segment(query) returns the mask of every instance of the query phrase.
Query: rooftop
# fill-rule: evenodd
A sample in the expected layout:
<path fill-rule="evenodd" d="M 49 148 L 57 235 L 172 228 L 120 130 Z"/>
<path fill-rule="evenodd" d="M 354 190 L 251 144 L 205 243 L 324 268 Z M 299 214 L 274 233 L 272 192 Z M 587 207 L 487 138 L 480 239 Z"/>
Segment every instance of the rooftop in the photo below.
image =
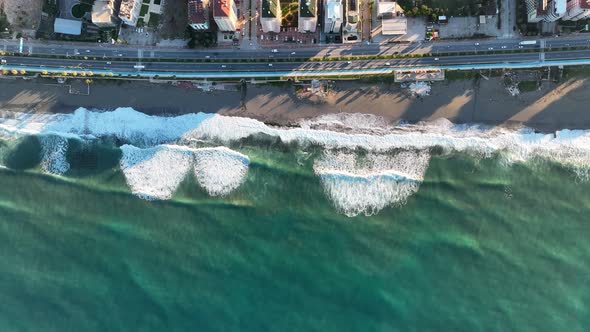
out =
<path fill-rule="evenodd" d="M 91 17 L 92 17 L 92 22 L 96 24 L 97 23 L 111 23 L 114 12 L 113 8 L 110 0 L 96 0 L 93 5 Z"/>
<path fill-rule="evenodd" d="M 56 18 L 54 24 L 54 32 L 57 33 L 73 35 L 79 35 L 81 34 L 82 22 L 77 20 L 70 20 L 66 19 Z"/>
<path fill-rule="evenodd" d="M 590 0 L 581 0 L 580 3 L 580 7 L 584 9 L 590 9 Z"/>
<path fill-rule="evenodd" d="M 278 1 L 280 0 L 261 0 L 262 4 L 261 5 L 261 16 L 267 18 L 273 18 L 278 17 Z"/>
<path fill-rule="evenodd" d="M 188 9 L 189 23 L 196 24 L 203 23 L 207 23 L 209 18 L 208 9 L 209 0 L 188 0 Z"/>
<path fill-rule="evenodd" d="M 127 18 L 131 18 L 134 7 L 136 5 L 136 1 L 134 0 L 121 0 L 120 8 L 119 12 L 119 16 Z"/>
<path fill-rule="evenodd" d="M 230 15 L 231 9 L 232 11 L 233 0 L 212 0 L 214 1 L 213 8 L 213 15 L 216 17 L 229 17 Z"/>
<path fill-rule="evenodd" d="M 318 0 L 299 0 L 299 16 L 302 17 L 315 17 L 316 15 L 316 1 Z"/>

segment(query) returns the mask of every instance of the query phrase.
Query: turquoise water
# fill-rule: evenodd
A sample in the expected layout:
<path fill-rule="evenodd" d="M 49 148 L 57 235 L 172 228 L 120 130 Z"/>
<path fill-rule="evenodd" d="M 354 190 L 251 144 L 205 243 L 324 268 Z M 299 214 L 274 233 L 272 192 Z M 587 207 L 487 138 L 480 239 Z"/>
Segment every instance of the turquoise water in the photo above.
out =
<path fill-rule="evenodd" d="M 41 172 L 40 145 L 35 137 L 0 142 L 0 157 L 7 169 L 0 169 L 0 331 L 489 331 L 587 331 L 590 327 L 590 223 L 590 183 L 578 179 L 570 170 L 550 162 L 525 162 L 506 167 L 498 156 L 481 160 L 462 153 L 443 154 L 434 150 L 419 190 L 403 203 L 389 206 L 372 216 L 347 217 L 333 205 L 312 165 L 322 155 L 319 148 L 246 140 L 231 147 L 251 158 L 248 172 L 242 185 L 226 197 L 210 197 L 190 173 L 170 200 L 145 201 L 132 194 L 119 167 L 121 152 L 114 141 L 106 139 L 88 146 L 71 139 L 67 157 L 71 167 L 62 177 Z"/>

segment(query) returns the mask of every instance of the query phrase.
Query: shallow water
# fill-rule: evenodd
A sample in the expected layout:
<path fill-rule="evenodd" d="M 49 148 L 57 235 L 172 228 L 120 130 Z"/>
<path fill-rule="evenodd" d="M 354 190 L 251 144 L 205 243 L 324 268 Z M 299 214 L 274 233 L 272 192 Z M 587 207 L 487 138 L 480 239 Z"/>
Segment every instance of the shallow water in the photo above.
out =
<path fill-rule="evenodd" d="M 70 168 L 61 175 L 49 174 L 43 167 L 42 137 L 28 136 L 0 141 L 0 159 L 7 168 L 0 169 L 0 331 L 188 331 L 472 331 L 476 330 L 559 331 L 586 331 L 590 326 L 590 246 L 589 241 L 590 185 L 567 165 L 538 158 L 508 165 L 501 152 L 482 159 L 470 153 L 432 150 L 423 174 L 404 174 L 419 181 L 416 191 L 377 210 L 351 217 L 332 199 L 344 182 L 330 190 L 317 172 L 318 165 L 325 166 L 326 152 L 322 146 L 286 144 L 270 139 L 243 139 L 227 145 L 230 149 L 249 158 L 248 169 L 238 186 L 226 196 L 211 196 L 190 170 L 169 199 L 149 201 L 134 195 L 120 166 L 124 152 L 119 141 L 109 138 L 86 140 L 69 138 L 65 159 Z M 334 152 L 355 158 L 349 170 L 366 188 L 372 184 L 370 175 L 394 168 L 396 176 L 408 165 L 399 155 L 413 150 L 390 150 L 375 157 L 371 151 L 341 150 Z M 402 182 L 390 172 L 382 188 L 393 188 Z M 161 166 L 172 173 L 177 165 L 170 163 Z"/>

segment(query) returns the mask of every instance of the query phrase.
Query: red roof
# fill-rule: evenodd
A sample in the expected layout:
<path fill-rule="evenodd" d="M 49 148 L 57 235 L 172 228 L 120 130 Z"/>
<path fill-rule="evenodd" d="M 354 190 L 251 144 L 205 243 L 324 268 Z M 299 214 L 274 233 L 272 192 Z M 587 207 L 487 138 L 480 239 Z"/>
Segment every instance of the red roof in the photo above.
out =
<path fill-rule="evenodd" d="M 213 10 L 213 15 L 217 17 L 230 17 L 231 7 L 234 1 L 230 0 L 212 0 L 214 1 Z"/>

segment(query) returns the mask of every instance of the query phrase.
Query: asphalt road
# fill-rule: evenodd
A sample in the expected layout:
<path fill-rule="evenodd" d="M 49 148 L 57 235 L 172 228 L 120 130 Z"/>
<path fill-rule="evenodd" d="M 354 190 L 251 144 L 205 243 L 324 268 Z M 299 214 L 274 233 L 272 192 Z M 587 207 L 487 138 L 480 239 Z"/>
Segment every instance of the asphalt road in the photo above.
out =
<path fill-rule="evenodd" d="M 193 59 L 240 59 L 297 58 L 380 55 L 387 54 L 432 53 L 475 52 L 491 50 L 536 49 L 541 45 L 538 41 L 536 45 L 519 45 L 520 39 L 490 39 L 486 40 L 424 42 L 407 44 L 389 44 L 385 45 L 349 44 L 334 45 L 304 49 L 283 49 L 277 48 L 275 53 L 272 49 L 253 50 L 232 50 L 228 49 L 208 50 L 199 50 L 160 48 L 139 48 L 119 45 L 86 43 L 67 43 L 61 44 L 52 42 L 24 41 L 22 51 L 26 54 L 78 56 L 84 56 L 100 58 L 133 58 L 176 59 L 180 58 Z M 573 46 L 590 46 L 590 35 L 581 35 L 573 37 L 546 38 L 545 42 L 546 48 L 553 48 Z M 20 52 L 19 40 L 0 40 L 0 50 L 8 52 Z"/>
<path fill-rule="evenodd" d="M 438 57 L 406 58 L 383 60 L 364 60 L 317 62 L 280 62 L 268 63 L 264 62 L 242 63 L 189 63 L 167 62 L 149 62 L 143 63 L 143 71 L 172 72 L 237 72 L 310 71 L 321 71 L 359 69 L 377 69 L 416 66 L 436 66 L 466 64 L 504 63 L 534 62 L 540 59 L 539 53 L 516 53 L 512 54 L 497 54 L 463 55 Z M 114 61 L 94 60 L 84 60 L 52 59 L 29 57 L 4 57 L 7 65 L 15 65 L 41 68 L 54 68 L 73 69 L 78 68 L 82 71 L 100 69 L 105 70 L 139 72 L 139 70 L 134 68 L 137 62 L 119 61 Z M 575 51 L 564 51 L 545 53 L 545 60 L 560 60 L 590 58 L 590 50 L 577 50 Z"/>

